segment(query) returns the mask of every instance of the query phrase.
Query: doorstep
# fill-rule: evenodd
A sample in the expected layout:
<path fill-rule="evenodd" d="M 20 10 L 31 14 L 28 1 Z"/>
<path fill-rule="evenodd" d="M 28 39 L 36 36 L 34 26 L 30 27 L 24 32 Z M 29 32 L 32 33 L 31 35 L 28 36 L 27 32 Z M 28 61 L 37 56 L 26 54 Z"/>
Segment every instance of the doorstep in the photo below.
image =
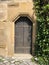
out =
<path fill-rule="evenodd" d="M 33 56 L 30 54 L 14 54 L 14 58 L 15 57 L 18 59 L 31 59 Z"/>

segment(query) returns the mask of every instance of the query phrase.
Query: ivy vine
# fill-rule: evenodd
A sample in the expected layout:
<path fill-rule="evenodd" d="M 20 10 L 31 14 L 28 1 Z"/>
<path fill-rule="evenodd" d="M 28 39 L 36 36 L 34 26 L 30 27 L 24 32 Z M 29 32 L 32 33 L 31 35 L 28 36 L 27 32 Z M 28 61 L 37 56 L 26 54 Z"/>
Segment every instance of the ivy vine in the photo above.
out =
<path fill-rule="evenodd" d="M 45 65 L 48 65 L 49 64 L 49 6 L 49 0 L 34 0 L 35 9 L 36 13 L 36 15 L 37 19 L 36 17 L 37 25 L 37 32 L 36 37 L 37 35 L 36 39 L 35 48 L 35 52 L 36 56 L 40 57 L 39 56 L 46 58 L 44 57 L 46 57 L 48 61 L 47 64 L 48 62 L 48 64 Z"/>

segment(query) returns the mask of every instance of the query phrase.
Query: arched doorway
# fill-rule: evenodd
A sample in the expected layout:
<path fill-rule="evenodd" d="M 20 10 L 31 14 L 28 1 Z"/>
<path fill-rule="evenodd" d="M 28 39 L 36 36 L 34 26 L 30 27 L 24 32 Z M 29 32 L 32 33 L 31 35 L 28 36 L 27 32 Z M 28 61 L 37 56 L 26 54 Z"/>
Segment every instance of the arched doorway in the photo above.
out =
<path fill-rule="evenodd" d="M 31 20 L 27 17 L 24 16 L 23 18 L 22 16 L 16 21 L 15 22 L 15 42 L 14 49 L 15 53 L 22 53 L 27 54 L 30 53 L 28 54 L 32 53 L 32 24 Z"/>

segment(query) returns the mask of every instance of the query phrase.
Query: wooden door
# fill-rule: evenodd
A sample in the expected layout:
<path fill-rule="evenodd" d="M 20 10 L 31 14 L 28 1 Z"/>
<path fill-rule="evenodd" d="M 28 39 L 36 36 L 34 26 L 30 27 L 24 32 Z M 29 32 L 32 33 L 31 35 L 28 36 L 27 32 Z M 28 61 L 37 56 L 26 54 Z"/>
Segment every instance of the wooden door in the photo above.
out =
<path fill-rule="evenodd" d="M 20 17 L 15 23 L 15 53 L 31 53 L 31 49 L 32 41 L 32 24 L 30 20 L 26 17 Z"/>

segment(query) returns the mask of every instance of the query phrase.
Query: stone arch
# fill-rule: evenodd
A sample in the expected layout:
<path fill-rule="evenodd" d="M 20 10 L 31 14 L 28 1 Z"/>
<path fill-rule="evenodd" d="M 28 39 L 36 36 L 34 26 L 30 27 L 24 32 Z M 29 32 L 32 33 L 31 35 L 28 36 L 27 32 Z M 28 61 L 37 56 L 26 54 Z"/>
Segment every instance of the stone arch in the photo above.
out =
<path fill-rule="evenodd" d="M 14 18 L 13 21 L 14 22 L 19 19 L 19 18 L 23 16 L 24 17 L 26 17 L 31 20 L 32 24 L 33 23 L 35 22 L 33 18 L 32 20 L 32 17 L 28 14 L 20 14 Z"/>

